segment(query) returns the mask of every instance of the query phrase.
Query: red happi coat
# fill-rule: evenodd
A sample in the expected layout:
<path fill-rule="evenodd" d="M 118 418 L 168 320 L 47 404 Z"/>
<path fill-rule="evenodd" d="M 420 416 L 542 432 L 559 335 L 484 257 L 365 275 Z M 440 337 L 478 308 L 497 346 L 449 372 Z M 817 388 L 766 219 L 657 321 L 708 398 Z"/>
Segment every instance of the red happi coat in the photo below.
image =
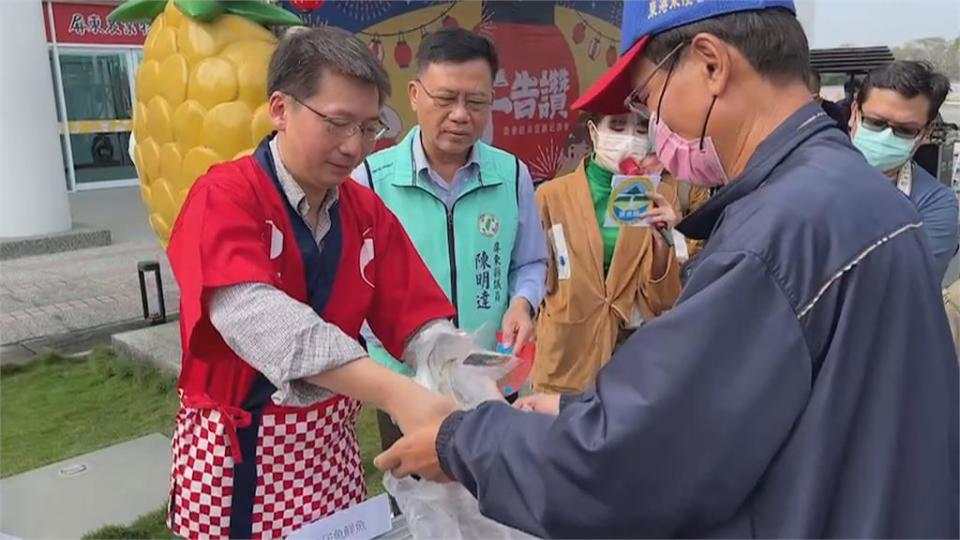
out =
<path fill-rule="evenodd" d="M 266 283 L 311 306 L 323 318 L 356 339 L 364 319 L 368 321 L 389 352 L 399 358 L 405 340 L 427 321 L 453 316 L 454 311 L 397 220 L 374 193 L 349 181 L 340 186 L 339 200 L 331 209 L 331 226 L 320 251 L 310 230 L 284 196 L 266 139 L 253 155 L 211 168 L 191 190 L 172 233 L 168 253 L 181 293 L 181 335 L 183 355 L 179 387 L 183 398 L 175 435 L 169 524 L 175 534 L 189 538 L 262 538 L 286 536 L 303 525 L 359 502 L 364 497 L 362 469 L 353 426 L 360 404 L 342 394 L 308 408 L 278 407 L 269 399 L 275 389 L 264 376 L 232 351 L 210 321 L 206 300 L 212 289 L 243 283 Z"/>

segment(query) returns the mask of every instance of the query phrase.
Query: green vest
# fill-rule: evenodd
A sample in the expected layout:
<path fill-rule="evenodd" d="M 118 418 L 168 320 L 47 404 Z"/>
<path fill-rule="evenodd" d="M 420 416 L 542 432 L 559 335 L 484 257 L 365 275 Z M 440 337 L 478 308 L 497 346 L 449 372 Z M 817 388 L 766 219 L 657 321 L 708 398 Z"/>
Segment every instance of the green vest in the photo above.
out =
<path fill-rule="evenodd" d="M 482 329 L 477 342 L 484 347 L 495 350 L 497 332 L 509 303 L 509 267 L 519 225 L 518 197 L 519 163 L 515 156 L 478 141 L 479 173 L 463 186 L 452 208 L 448 211 L 443 201 L 434 192 L 428 181 L 417 177 L 413 153 L 413 144 L 419 144 L 419 128 L 414 127 L 400 143 L 369 156 L 365 163 L 371 187 L 396 215 L 435 278 L 457 310 L 456 326 L 470 332 Z M 390 357 L 383 351 L 371 351 L 371 356 L 379 360 Z"/>

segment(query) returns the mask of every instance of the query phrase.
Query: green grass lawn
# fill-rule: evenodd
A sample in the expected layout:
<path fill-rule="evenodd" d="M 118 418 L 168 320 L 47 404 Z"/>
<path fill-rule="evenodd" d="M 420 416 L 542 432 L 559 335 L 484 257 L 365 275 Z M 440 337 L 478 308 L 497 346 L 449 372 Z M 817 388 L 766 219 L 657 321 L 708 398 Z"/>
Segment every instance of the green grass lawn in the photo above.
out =
<path fill-rule="evenodd" d="M 3 366 L 0 370 L 0 477 L 5 477 L 155 432 L 171 435 L 177 405 L 175 380 L 150 367 L 118 357 L 108 349 L 98 349 L 85 358 L 76 359 L 47 355 L 26 366 Z M 357 428 L 369 496 L 383 493 L 380 473 L 372 465 L 372 461 L 381 448 L 375 410 L 365 408 L 361 414 Z M 136 538 L 173 538 L 165 526 L 165 508 L 160 508 L 127 525 L 111 525 L 89 533 L 84 538 L 131 539 Z"/>
<path fill-rule="evenodd" d="M 0 373 L 0 456 L 0 476 L 5 477 L 158 431 L 170 436 L 177 404 L 174 378 L 162 375 L 151 367 L 117 358 L 111 351 L 105 349 L 96 351 L 84 359 L 72 359 L 49 355 L 27 366 L 5 366 Z"/>

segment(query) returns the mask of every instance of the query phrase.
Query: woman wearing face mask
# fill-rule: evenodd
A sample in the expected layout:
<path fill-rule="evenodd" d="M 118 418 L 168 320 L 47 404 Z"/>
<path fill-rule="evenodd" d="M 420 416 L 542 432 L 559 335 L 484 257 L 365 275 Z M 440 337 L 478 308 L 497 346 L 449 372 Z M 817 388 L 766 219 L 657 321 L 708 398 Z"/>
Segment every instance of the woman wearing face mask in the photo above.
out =
<path fill-rule="evenodd" d="M 678 220 L 676 183 L 665 175 L 656 193 L 648 193 L 653 206 L 646 215 L 647 220 L 657 226 L 611 225 L 607 218 L 614 175 L 622 172 L 656 174 L 662 170 L 647 136 L 648 121 L 634 114 L 594 117 L 587 125 L 594 150 L 574 172 L 546 183 L 536 193 L 549 247 L 546 297 L 537 321 L 537 348 L 532 377 L 534 389 L 540 393 L 570 393 L 583 391 L 611 356 L 615 347 L 643 322 L 672 307 L 680 291 L 679 271 L 673 248 L 668 244 L 669 230 Z"/>

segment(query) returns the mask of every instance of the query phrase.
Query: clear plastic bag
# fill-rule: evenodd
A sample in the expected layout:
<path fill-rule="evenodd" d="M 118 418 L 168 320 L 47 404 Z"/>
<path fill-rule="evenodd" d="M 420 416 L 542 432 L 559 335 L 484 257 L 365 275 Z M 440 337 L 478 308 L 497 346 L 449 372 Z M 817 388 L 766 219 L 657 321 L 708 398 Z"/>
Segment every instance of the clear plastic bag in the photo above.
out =
<path fill-rule="evenodd" d="M 408 530 L 415 540 L 471 540 L 475 539 L 492 540 L 526 540 L 536 538 L 483 516 L 480 512 L 477 500 L 463 487 L 457 483 L 441 484 L 406 477 L 398 479 L 387 473 L 384 477 L 384 486 L 395 499 L 406 521 Z"/>
<path fill-rule="evenodd" d="M 415 380 L 422 385 L 451 397 L 465 409 L 472 408 L 487 400 L 504 400 L 496 381 L 511 371 L 518 363 L 513 357 L 478 348 L 471 335 L 447 325 L 437 325 L 426 329 L 418 335 L 418 342 L 409 347 L 412 357 L 404 359 L 416 367 Z M 477 500 L 464 488 L 456 483 L 442 484 L 410 478 L 397 478 L 387 473 L 384 477 L 384 487 L 396 501 L 405 518 L 409 531 L 415 540 L 443 539 L 448 540 L 482 539 L 505 540 L 526 540 L 534 537 L 486 518 L 480 513 Z"/>

